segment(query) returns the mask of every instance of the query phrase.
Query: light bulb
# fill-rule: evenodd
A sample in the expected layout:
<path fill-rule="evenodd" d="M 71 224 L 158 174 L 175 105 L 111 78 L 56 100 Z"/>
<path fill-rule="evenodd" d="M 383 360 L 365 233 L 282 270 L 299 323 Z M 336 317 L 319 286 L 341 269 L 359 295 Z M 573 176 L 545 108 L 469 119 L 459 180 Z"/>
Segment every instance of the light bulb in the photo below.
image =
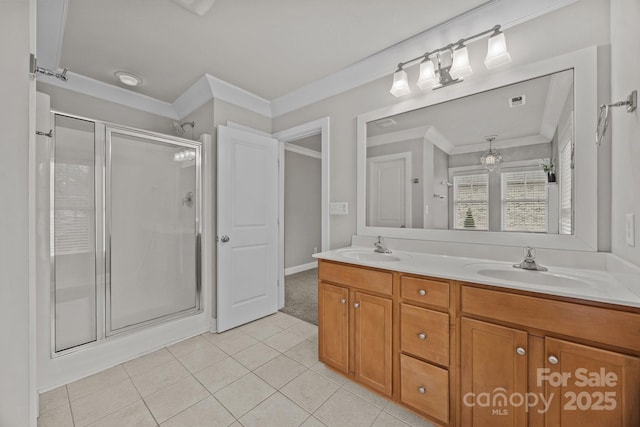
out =
<path fill-rule="evenodd" d="M 453 52 L 452 66 L 449 72 L 452 78 L 456 79 L 472 74 L 472 69 L 469 62 L 468 50 L 466 46 L 462 46 L 457 49 Z"/>
<path fill-rule="evenodd" d="M 431 88 L 435 85 L 436 81 L 435 71 L 433 62 L 429 58 L 425 58 L 420 65 L 420 71 L 419 78 L 417 82 L 417 86 L 421 89 L 425 90 Z"/>
<path fill-rule="evenodd" d="M 396 97 L 404 96 L 412 92 L 408 83 L 407 73 L 402 69 L 398 69 L 393 76 L 393 84 L 391 90 L 390 88 L 390 93 Z"/>
<path fill-rule="evenodd" d="M 488 69 L 492 69 L 506 64 L 511 62 L 511 58 L 506 46 L 506 42 L 504 33 L 500 32 L 493 35 L 488 39 L 488 46 L 487 55 L 484 62 Z"/>

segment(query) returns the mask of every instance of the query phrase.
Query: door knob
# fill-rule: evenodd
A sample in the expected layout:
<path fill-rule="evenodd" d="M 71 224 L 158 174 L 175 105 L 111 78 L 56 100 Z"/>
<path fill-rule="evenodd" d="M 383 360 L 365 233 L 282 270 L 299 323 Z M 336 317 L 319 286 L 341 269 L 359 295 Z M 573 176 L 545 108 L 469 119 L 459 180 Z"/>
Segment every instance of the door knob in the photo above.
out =
<path fill-rule="evenodd" d="M 426 338 L 426 333 L 422 332 L 418 334 L 418 338 L 421 340 L 425 340 Z"/>
<path fill-rule="evenodd" d="M 418 292 L 419 295 L 421 296 L 425 296 L 426 294 L 426 290 L 422 289 L 421 288 Z"/>
<path fill-rule="evenodd" d="M 554 365 L 555 365 L 559 363 L 559 359 L 555 356 L 552 355 L 548 357 L 549 364 L 550 363 Z"/>
<path fill-rule="evenodd" d="M 346 304 L 347 300 L 344 298 L 343 297 L 340 301 L 341 304 Z"/>
<path fill-rule="evenodd" d="M 526 350 L 522 347 L 518 347 L 516 350 L 517 354 L 523 356 L 526 354 Z"/>
<path fill-rule="evenodd" d="M 418 392 L 421 394 L 425 394 L 426 390 L 427 389 L 423 386 L 421 386 L 418 388 Z"/>
<path fill-rule="evenodd" d="M 354 302 L 354 308 L 359 308 L 360 304 L 356 302 L 355 304 Z"/>
<path fill-rule="evenodd" d="M 221 241 L 221 242 L 225 243 L 230 241 L 230 240 L 229 236 L 225 235 L 223 235 L 223 237 L 222 235 L 220 239 Z"/>

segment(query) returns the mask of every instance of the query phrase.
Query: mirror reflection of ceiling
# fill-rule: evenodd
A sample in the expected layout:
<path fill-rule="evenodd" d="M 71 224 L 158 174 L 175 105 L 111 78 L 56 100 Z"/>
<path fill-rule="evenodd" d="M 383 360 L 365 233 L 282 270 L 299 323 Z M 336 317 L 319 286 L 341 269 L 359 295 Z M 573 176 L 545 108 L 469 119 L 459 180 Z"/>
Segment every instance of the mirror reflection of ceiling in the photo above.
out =
<path fill-rule="evenodd" d="M 458 154 L 482 151 L 487 149 L 486 135 L 498 135 L 493 145 L 497 149 L 544 143 L 549 143 L 553 137 L 565 102 L 572 88 L 573 82 L 573 70 L 567 70 L 562 72 L 537 78 L 408 112 L 392 116 L 393 124 L 384 118 L 367 124 L 367 145 L 371 146 L 427 136 L 441 149 L 448 154 Z M 523 96 L 526 102 L 522 105 L 511 107 L 510 99 Z"/>

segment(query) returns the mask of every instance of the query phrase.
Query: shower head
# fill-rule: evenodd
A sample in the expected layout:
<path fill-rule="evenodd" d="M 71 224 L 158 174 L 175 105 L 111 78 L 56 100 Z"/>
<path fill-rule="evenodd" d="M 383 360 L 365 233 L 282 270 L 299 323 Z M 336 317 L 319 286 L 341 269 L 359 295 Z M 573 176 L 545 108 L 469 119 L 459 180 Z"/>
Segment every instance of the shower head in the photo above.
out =
<path fill-rule="evenodd" d="M 181 136 L 185 134 L 185 130 L 184 127 L 188 125 L 189 126 L 193 129 L 195 125 L 194 121 L 190 122 L 185 122 L 181 124 L 178 122 L 173 122 L 171 126 L 174 131 L 177 135 Z"/>

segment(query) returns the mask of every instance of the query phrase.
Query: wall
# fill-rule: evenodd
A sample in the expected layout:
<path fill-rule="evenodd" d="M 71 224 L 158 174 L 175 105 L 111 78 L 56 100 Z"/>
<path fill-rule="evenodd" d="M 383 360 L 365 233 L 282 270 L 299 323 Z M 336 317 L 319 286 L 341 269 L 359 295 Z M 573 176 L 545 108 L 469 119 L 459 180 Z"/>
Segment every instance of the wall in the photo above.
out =
<path fill-rule="evenodd" d="M 331 201 L 346 201 L 350 203 L 349 215 L 331 218 L 331 246 L 335 248 L 350 245 L 350 236 L 356 232 L 356 115 L 401 101 L 388 93 L 394 64 L 389 64 L 389 76 L 333 97 L 278 117 L 273 120 L 273 130 L 277 131 L 325 116 L 331 118 L 330 185 Z M 610 35 L 609 26 L 609 3 L 605 0 L 581 0 L 561 9 L 511 28 L 507 32 L 507 42 L 513 61 L 505 69 L 559 55 L 590 46 L 608 44 Z M 464 80 L 471 82 L 489 73 L 482 64 L 486 49 L 486 40 L 469 45 L 470 59 L 474 67 L 474 74 Z M 417 67 L 411 67 L 408 71 L 410 81 L 417 80 Z M 429 96 L 428 92 L 416 91 L 412 96 L 416 98 Z M 573 22 L 589 23 L 589 25 L 573 25 L 568 32 L 566 27 Z M 424 46 L 426 50 L 438 46 Z"/>
<path fill-rule="evenodd" d="M 0 246 L 0 336 L 4 342 L 0 366 L 0 426 L 35 426 L 35 414 L 30 412 L 34 407 L 32 383 L 30 376 L 36 374 L 32 370 L 31 357 L 35 356 L 30 334 L 32 329 L 30 309 L 36 310 L 30 300 L 31 285 L 29 272 L 30 250 L 30 200 L 34 195 L 30 193 L 30 139 L 34 139 L 31 116 L 34 103 L 29 104 L 35 94 L 35 84 L 29 80 L 28 55 L 33 48 L 31 37 L 35 22 L 34 3 L 27 0 L 2 0 L 0 4 L 0 66 L 3 75 L 0 81 L 0 138 L 2 149 L 0 160 L 0 197 L 2 209 L 0 216 L 0 234 L 2 242 Z"/>
<path fill-rule="evenodd" d="M 161 133 L 174 135 L 171 126 L 174 120 L 135 109 L 69 90 L 42 82 L 38 82 L 36 90 L 51 95 L 51 109 L 92 119 L 109 122 Z M 186 127 L 188 132 L 185 136 L 190 136 L 190 129 Z"/>
<path fill-rule="evenodd" d="M 638 240 L 640 225 L 640 113 L 639 109 L 629 115 L 624 108 L 615 108 L 612 113 L 611 124 L 612 166 L 613 171 L 611 196 L 612 208 L 612 252 L 617 255 L 635 264 L 640 266 L 640 244 Z M 636 0 L 611 0 L 611 72 L 612 92 L 611 101 L 616 102 L 625 99 L 632 90 L 640 90 L 640 28 L 637 23 L 640 12 L 640 3 Z M 627 246 L 625 236 L 626 213 L 635 213 L 636 243 L 635 247 Z"/>
<path fill-rule="evenodd" d="M 316 158 L 285 150 L 285 184 L 284 203 L 285 269 L 310 263 L 314 261 L 312 255 L 315 248 L 318 253 L 321 249 L 321 160 Z"/>

